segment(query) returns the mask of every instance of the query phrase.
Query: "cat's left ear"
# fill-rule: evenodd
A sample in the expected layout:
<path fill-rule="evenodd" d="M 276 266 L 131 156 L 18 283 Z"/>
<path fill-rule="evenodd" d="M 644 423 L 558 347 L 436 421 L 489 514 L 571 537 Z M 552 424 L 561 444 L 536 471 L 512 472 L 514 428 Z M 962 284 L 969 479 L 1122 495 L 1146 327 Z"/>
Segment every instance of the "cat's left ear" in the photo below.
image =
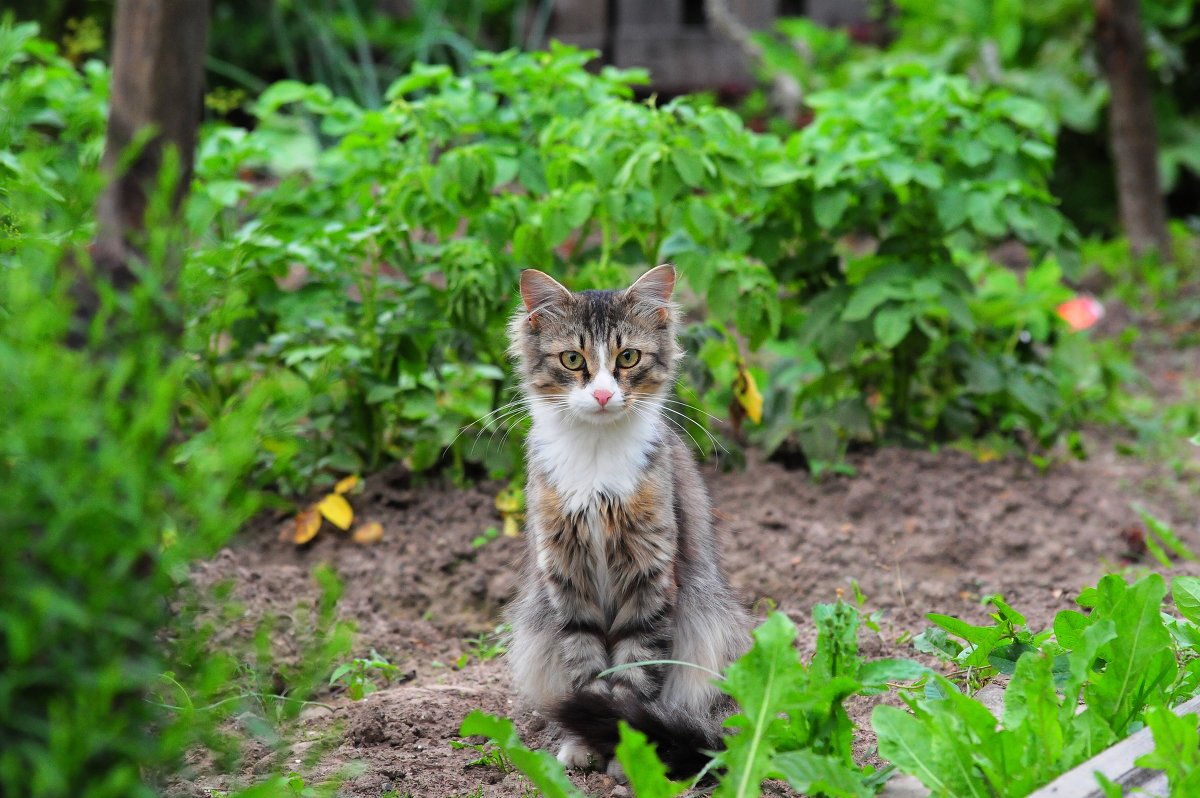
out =
<path fill-rule="evenodd" d="M 676 281 L 676 268 L 671 264 L 662 264 L 645 273 L 625 291 L 625 296 L 639 306 L 649 308 L 660 321 L 666 321 L 669 315 L 670 300 Z"/>

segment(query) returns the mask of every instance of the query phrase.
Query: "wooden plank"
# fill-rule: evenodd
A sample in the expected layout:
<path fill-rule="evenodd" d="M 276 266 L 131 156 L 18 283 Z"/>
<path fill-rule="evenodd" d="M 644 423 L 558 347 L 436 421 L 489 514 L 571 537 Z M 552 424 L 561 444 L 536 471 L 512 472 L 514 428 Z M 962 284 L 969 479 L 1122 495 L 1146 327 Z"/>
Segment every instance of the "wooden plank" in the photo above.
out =
<path fill-rule="evenodd" d="M 1141 756 L 1153 750 L 1155 746 L 1150 729 L 1144 728 L 1061 776 L 1032 794 L 1028 798 L 1103 798 L 1104 794 L 1094 776 L 1097 772 L 1126 788 L 1140 787 L 1148 795 L 1166 798 L 1168 791 L 1165 776 L 1159 771 L 1138 768 L 1134 763 Z M 1175 708 L 1176 714 L 1181 715 L 1200 712 L 1200 697 L 1196 697 Z"/>

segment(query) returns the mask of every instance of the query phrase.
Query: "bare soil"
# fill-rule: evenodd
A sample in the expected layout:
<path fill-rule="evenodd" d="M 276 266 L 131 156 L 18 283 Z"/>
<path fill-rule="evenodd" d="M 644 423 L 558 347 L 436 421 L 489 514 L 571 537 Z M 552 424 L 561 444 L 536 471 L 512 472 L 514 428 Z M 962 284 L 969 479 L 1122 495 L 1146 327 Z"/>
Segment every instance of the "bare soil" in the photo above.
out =
<path fill-rule="evenodd" d="M 1084 587 L 1112 569 L 1152 567 L 1138 548 L 1140 521 L 1131 504 L 1139 503 L 1173 525 L 1187 544 L 1200 551 L 1196 487 L 1181 484 L 1155 465 L 1116 456 L 1111 446 L 1094 440 L 1090 459 L 1057 463 L 1045 473 L 1017 457 L 986 462 L 951 448 L 936 453 L 890 448 L 851 459 L 858 475 L 813 482 L 808 473 L 753 459 L 741 472 L 705 471 L 725 545 L 725 562 L 746 603 L 761 612 L 769 600 L 799 624 L 801 648 L 811 648 L 815 636 L 809 616 L 813 604 L 851 595 L 854 580 L 868 597 L 868 608 L 884 610 L 883 634 L 863 633 L 863 651 L 869 656 L 912 656 L 911 646 L 896 642 L 903 632 L 925 629 L 924 612 L 936 611 L 982 621 L 981 597 L 998 592 L 1028 616 L 1032 626 L 1043 627 Z M 386 534 L 378 545 L 360 546 L 327 528 L 305 548 L 279 542 L 278 533 L 288 519 L 262 521 L 194 574 L 199 585 L 233 579 L 235 597 L 246 606 L 245 631 L 266 613 L 283 614 L 318 590 L 310 574 L 319 563 L 332 564 L 346 585 L 338 611 L 357 625 L 356 654 L 374 649 L 398 665 L 407 678 L 356 703 L 337 690 L 302 715 L 303 731 L 290 759 L 312 782 L 346 773 L 348 763 L 361 763 L 360 771 L 343 782 L 342 794 L 378 797 L 392 790 L 414 796 L 522 796 L 531 790 L 526 780 L 490 767 L 466 767 L 479 754 L 450 747 L 463 717 L 474 708 L 515 716 L 523 740 L 536 747 L 551 744 L 541 723 L 516 705 L 503 658 L 454 666 L 471 637 L 494 630 L 517 585 L 522 539 L 502 537 L 477 549 L 470 541 L 501 520 L 493 504 L 498 484 L 461 488 L 417 484 L 399 467 L 370 478 L 352 501 L 360 518 L 382 522 Z M 857 749 L 865 760 L 871 756 L 868 701 L 853 706 L 854 719 L 865 727 Z M 186 791 L 199 796 L 234 784 L 227 777 L 192 781 Z M 613 784 L 598 773 L 576 778 L 589 794 L 609 794 Z M 312 767 L 303 767 L 312 740 L 329 747 Z"/>

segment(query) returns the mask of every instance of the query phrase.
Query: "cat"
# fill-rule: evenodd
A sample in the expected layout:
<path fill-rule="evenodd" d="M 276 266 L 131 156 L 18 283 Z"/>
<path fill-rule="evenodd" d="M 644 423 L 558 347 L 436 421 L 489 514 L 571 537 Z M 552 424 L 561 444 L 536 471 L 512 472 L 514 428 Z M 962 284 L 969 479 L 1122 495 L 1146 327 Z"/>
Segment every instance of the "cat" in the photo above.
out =
<path fill-rule="evenodd" d="M 607 763 L 610 775 L 622 775 L 613 757 L 620 718 L 649 736 L 674 778 L 696 773 L 720 745 L 722 722 L 733 706 L 713 684 L 714 675 L 750 647 L 749 619 L 722 570 L 709 500 L 692 455 L 669 423 L 673 389 L 682 352 L 676 340 L 677 307 L 671 301 L 677 272 L 666 263 L 647 272 L 627 289 L 573 293 L 540 270 L 524 270 L 520 280 L 521 305 L 510 323 L 511 348 L 532 422 L 527 441 L 527 553 L 519 594 L 507 613 L 512 629 L 507 656 L 517 690 L 528 706 L 554 721 L 562 736 L 557 758 L 569 768 Z M 627 663 L 669 658 L 701 666 L 659 665 L 630 667 L 598 680 L 600 671 Z"/>

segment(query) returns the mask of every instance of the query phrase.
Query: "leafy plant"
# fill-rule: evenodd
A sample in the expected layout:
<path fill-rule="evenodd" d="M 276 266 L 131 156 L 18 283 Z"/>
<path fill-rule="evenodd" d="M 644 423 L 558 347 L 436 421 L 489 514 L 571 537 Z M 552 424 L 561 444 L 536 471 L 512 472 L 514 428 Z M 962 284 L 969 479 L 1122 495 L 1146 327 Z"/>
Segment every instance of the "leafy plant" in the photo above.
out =
<path fill-rule="evenodd" d="M 506 649 L 506 636 L 512 631 L 508 625 L 503 623 L 496 626 L 492 633 L 481 633 L 465 642 L 464 650 L 456 660 L 455 667 L 460 669 L 470 662 L 473 658 L 480 662 L 485 662 L 494 659 L 504 653 Z"/>
<path fill-rule="evenodd" d="M 355 658 L 351 662 L 340 665 L 334 670 L 329 679 L 329 686 L 334 686 L 341 682 L 346 688 L 348 696 L 354 701 L 358 701 L 379 689 L 376 680 L 381 679 L 385 685 L 398 675 L 400 668 L 372 649 L 368 658 Z"/>
<path fill-rule="evenodd" d="M 840 602 L 814 607 L 814 621 L 819 631 L 815 655 L 808 667 L 801 662 L 795 646 L 796 627 L 785 615 L 774 611 L 754 633 L 754 645 L 742 658 L 730 665 L 717 685 L 737 701 L 740 711 L 725 722 L 732 730 L 707 770 L 718 775 L 717 796 L 758 796 L 765 778 L 782 778 L 797 790 L 816 796 L 861 798 L 872 795 L 884 775 L 855 765 L 851 756 L 852 724 L 842 704 L 848 696 L 884 691 L 891 682 L 924 679 L 927 669 L 913 661 L 885 659 L 863 662 L 858 653 L 859 612 L 851 605 Z M 575 795 L 558 762 L 543 752 L 528 752 L 514 736 L 511 722 L 474 713 L 463 722 L 462 734 L 482 733 L 492 738 L 521 771 L 533 779 L 532 767 L 543 781 L 533 780 L 550 796 Z M 645 735 L 622 724 L 617 755 L 638 797 L 677 796 L 687 785 L 670 781 Z"/>
<path fill-rule="evenodd" d="M 965 78 L 946 76 L 909 62 L 891 69 L 862 92 L 830 91 L 807 98 L 816 114 L 813 123 L 787 140 L 781 158 L 762 166 L 762 182 L 777 187 L 770 201 L 794 212 L 770 214 L 756 237 L 755 251 L 777 254 L 776 273 L 801 301 L 785 314 L 780 342 L 767 346 L 773 362 L 767 376 L 769 421 L 759 439 L 772 450 L 794 433 L 809 462 L 835 463 L 853 440 L 972 437 L 997 429 L 1048 444 L 1110 392 L 1114 379 L 1089 356 L 1086 341 L 1068 333 L 1054 310 L 1070 294 L 1062 287 L 1063 269 L 1074 270 L 1074 234 L 1046 188 L 1053 157 L 1052 120 L 1037 103 L 997 90 L 977 92 Z M 1027 244 L 1034 264 L 1024 277 L 971 253 L 1011 236 Z"/>
<path fill-rule="evenodd" d="M 1171 587 L 1180 618 L 1161 611 L 1167 587 L 1161 576 L 1152 574 L 1131 585 L 1115 574 L 1104 577 L 1096 587 L 1083 591 L 1077 600 L 1090 614 L 1067 610 L 1056 614 L 1052 633 L 1029 634 L 1023 627 L 1024 619 L 997 599 L 996 626 L 974 627 L 943 615 L 930 618 L 969 644 L 955 655 L 1012 672 L 999 725 L 983 704 L 963 694 L 955 684 L 939 676 L 929 683 L 924 699 L 906 699 L 912 714 L 894 707 L 878 706 L 871 717 L 882 755 L 923 782 L 937 796 L 983 795 L 1024 796 L 1155 718 L 1163 735 L 1172 733 L 1160 712 L 1200 691 L 1200 666 L 1196 658 L 1199 579 L 1178 576 Z"/>
<path fill-rule="evenodd" d="M 1187 796 L 1200 790 L 1200 732 L 1197 727 L 1197 714 L 1191 713 L 1180 716 L 1164 707 L 1151 707 L 1146 714 L 1146 724 L 1150 728 L 1155 744 L 1154 750 L 1138 758 L 1135 763 L 1139 767 L 1161 770 L 1166 774 L 1172 798 Z"/>
<path fill-rule="evenodd" d="M 662 106 L 630 99 L 641 73 L 584 69 L 591 54 L 556 45 L 549 53 L 478 55 L 468 76 L 421 65 L 389 87 L 383 108 L 367 109 L 322 87 L 284 81 L 261 94 L 252 133 L 216 126 L 203 141 L 191 219 L 206 236 L 186 267 L 190 345 L 203 363 L 193 411 L 200 422 L 217 415 L 264 374 L 288 381 L 301 409 L 278 421 L 264 465 L 286 452 L 285 490 L 302 490 L 322 472 L 369 470 L 397 458 L 417 472 L 445 461 L 460 475 L 480 466 L 498 476 L 514 472 L 523 405 L 503 400 L 512 390 L 503 343 L 517 271 L 529 265 L 556 273 L 578 288 L 612 287 L 648 264 L 674 259 L 689 290 L 707 299 L 702 319 L 685 333 L 699 357 L 685 372 L 701 408 L 675 398 L 665 415 L 703 450 L 709 445 L 706 416 L 735 406 L 735 419 L 766 420 L 754 437 L 769 449 L 798 445 L 815 471 L 835 466 L 853 440 L 952 438 L 995 430 L 1047 445 L 1105 401 L 1117 379 L 1056 316 L 1064 270 L 1072 270 L 1074 237 L 1045 187 L 1053 157 L 1051 117 L 1028 100 L 909 65 L 889 71 L 866 95 L 835 91 L 810 98 L 817 119 L 787 141 L 750 132 L 730 112 L 682 97 Z M 1030 246 L 1035 263 L 1024 279 L 974 253 L 1013 235 Z"/>
<path fill-rule="evenodd" d="M 513 772 L 515 768 L 504 752 L 492 745 L 486 744 L 475 744 L 452 740 L 449 745 L 456 750 L 472 750 L 479 754 L 479 757 L 466 763 L 465 768 L 481 767 L 492 768 L 503 774 Z"/>

